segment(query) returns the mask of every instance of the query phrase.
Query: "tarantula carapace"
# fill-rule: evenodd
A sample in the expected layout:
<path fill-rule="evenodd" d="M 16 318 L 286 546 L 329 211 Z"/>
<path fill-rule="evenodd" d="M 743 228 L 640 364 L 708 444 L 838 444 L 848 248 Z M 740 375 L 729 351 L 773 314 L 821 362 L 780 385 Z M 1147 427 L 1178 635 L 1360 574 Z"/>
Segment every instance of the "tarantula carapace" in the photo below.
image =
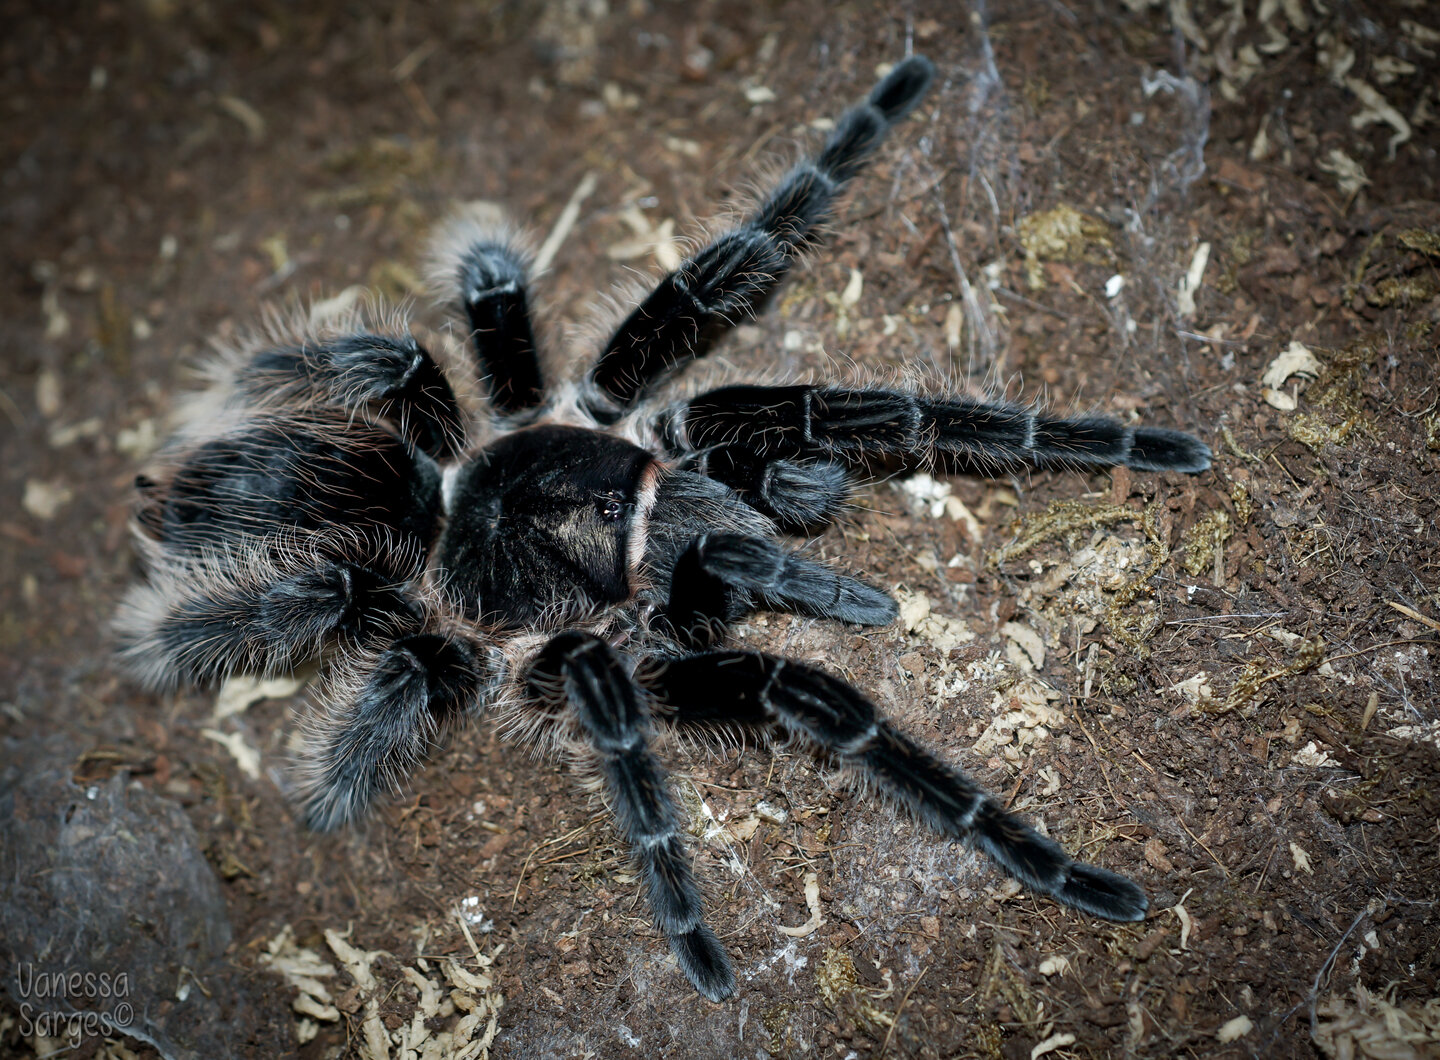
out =
<path fill-rule="evenodd" d="M 401 323 L 272 331 L 217 361 L 210 387 L 180 411 L 178 431 L 141 489 L 136 539 L 148 577 L 127 596 L 118 620 L 124 659 L 152 686 L 287 671 L 318 655 L 323 659 L 298 789 L 307 822 L 324 830 L 352 821 L 420 764 L 452 722 L 499 713 L 521 737 L 549 740 L 590 769 L 640 870 L 650 909 L 694 988 L 714 1001 L 734 993 L 734 972 L 704 916 L 675 798 L 651 742 L 655 727 L 746 729 L 801 739 L 941 833 L 977 846 L 1022 882 L 1084 912 L 1120 921 L 1142 918 L 1148 902 L 1135 882 L 1068 857 L 961 772 L 899 731 L 860 691 L 815 665 L 723 646 L 727 623 L 759 608 L 865 625 L 887 624 L 897 613 L 889 594 L 801 556 L 778 536 L 825 527 L 844 507 L 853 483 L 879 460 L 900 467 L 1110 466 L 1201 471 L 1210 451 L 1192 435 L 1095 418 L 1049 418 L 1025 407 L 915 390 L 814 384 L 727 385 L 655 407 L 656 385 L 702 354 L 718 328 L 756 312 L 831 217 L 837 197 L 894 125 L 921 101 L 935 73 L 918 55 L 900 63 L 745 218 L 664 277 L 619 325 L 578 384 L 554 389 L 544 377 L 528 312 L 529 257 L 507 233 L 462 221 L 444 241 L 437 266 L 488 392 L 488 407 L 470 423 L 442 369 Z"/>

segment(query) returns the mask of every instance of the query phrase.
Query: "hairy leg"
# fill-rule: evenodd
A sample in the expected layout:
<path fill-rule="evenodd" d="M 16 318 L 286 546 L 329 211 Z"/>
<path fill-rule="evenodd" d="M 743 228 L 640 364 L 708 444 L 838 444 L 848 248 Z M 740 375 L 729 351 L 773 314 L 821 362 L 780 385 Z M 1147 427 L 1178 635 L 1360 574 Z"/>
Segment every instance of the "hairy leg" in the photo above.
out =
<path fill-rule="evenodd" d="M 1132 427 L 1104 417 L 1051 418 L 1019 406 L 958 397 L 918 395 L 899 391 L 799 384 L 784 386 L 735 385 L 709 391 L 663 413 L 659 431 L 674 454 L 740 447 L 762 459 L 825 459 L 856 463 L 872 457 L 892 457 L 917 467 L 943 466 L 951 459 L 994 472 L 1026 466 L 1053 467 L 1125 466 L 1144 471 L 1202 471 L 1210 465 L 1210 448 L 1190 434 L 1161 428 Z"/>
<path fill-rule="evenodd" d="M 884 138 L 885 133 L 921 100 L 935 73 L 929 61 L 916 55 L 898 64 L 863 101 L 842 116 L 820 152 L 796 166 L 739 226 L 717 238 L 660 281 L 653 292 L 632 311 L 609 341 L 588 376 L 584 403 L 599 423 L 612 423 L 630 409 L 648 388 L 675 369 L 704 353 L 704 340 L 710 328 L 749 317 L 782 280 L 798 257 L 817 242 L 819 227 L 830 219 L 836 198 Z"/>
<path fill-rule="evenodd" d="M 680 466 L 718 481 L 733 489 L 740 499 L 773 520 L 779 529 L 786 533 L 801 534 L 823 529 L 836 519 L 849 499 L 851 486 L 849 473 L 843 466 L 824 460 L 798 460 L 765 457 L 739 444 L 703 450 L 681 461 Z"/>
<path fill-rule="evenodd" d="M 725 651 L 684 657 L 656 667 L 643 676 L 644 685 L 659 702 L 674 710 L 676 723 L 774 725 L 817 746 L 866 778 L 933 830 L 981 848 L 1007 872 L 1026 885 L 1076 909 L 1113 921 L 1142 920 L 1149 903 L 1140 887 L 1124 877 L 1072 859 L 1058 844 L 1034 831 L 964 773 L 939 761 L 932 753 L 896 729 L 865 696 L 846 683 L 818 668 L 756 652 Z"/>
<path fill-rule="evenodd" d="M 249 400 L 263 404 L 286 404 L 297 407 L 325 405 L 352 411 L 367 410 L 396 423 L 403 438 L 436 460 L 454 456 L 465 446 L 464 422 L 450 384 L 432 356 L 410 336 L 358 333 L 295 345 L 261 349 L 235 370 L 234 384 Z"/>
<path fill-rule="evenodd" d="M 518 239 L 503 226 L 482 223 L 462 215 L 446 223 L 432 249 L 431 281 L 433 286 L 468 328 L 471 349 L 495 410 L 504 415 L 518 415 L 537 408 L 545 397 L 545 387 L 529 307 L 528 285 L 531 258 Z"/>
<path fill-rule="evenodd" d="M 279 535 L 252 545 L 175 558 L 156 548 L 145 581 L 129 590 L 114 621 L 121 657 L 129 669 L 152 687 L 181 683 L 206 684 L 238 673 L 263 675 L 289 672 L 339 638 L 353 642 L 374 635 L 395 635 L 418 622 L 418 612 L 401 583 L 368 563 L 372 556 L 354 540 L 296 542 Z M 420 555 L 412 552 L 409 562 L 415 574 L 420 570 Z"/>
<path fill-rule="evenodd" d="M 573 715 L 596 760 L 617 825 L 640 869 L 649 903 L 658 927 L 666 933 L 681 969 L 703 996 L 716 1002 L 732 996 L 736 984 L 728 958 L 713 931 L 704 923 L 701 894 L 694 878 L 690 857 L 678 828 L 679 812 L 667 788 L 665 771 L 647 745 L 647 721 L 637 689 L 615 652 L 601 638 L 574 631 L 558 635 L 539 653 L 530 676 L 531 689 L 539 699 L 562 702 Z"/>
<path fill-rule="evenodd" d="M 318 695 L 318 709 L 307 719 L 308 739 L 300 774 L 300 799 L 308 826 L 318 830 L 331 830 L 360 819 L 378 797 L 397 789 L 432 752 L 444 731 L 466 716 L 476 713 L 499 683 L 504 670 L 497 653 L 465 638 L 432 632 L 418 632 L 342 655 L 325 674 Z"/>
<path fill-rule="evenodd" d="M 716 641 L 725 623 L 751 610 L 762 608 L 867 625 L 885 625 L 899 614 L 894 600 L 883 591 L 836 572 L 829 567 L 800 558 L 777 543 L 764 538 L 720 533 L 699 535 L 676 561 L 665 615 L 677 640 L 693 647 L 705 647 Z"/>

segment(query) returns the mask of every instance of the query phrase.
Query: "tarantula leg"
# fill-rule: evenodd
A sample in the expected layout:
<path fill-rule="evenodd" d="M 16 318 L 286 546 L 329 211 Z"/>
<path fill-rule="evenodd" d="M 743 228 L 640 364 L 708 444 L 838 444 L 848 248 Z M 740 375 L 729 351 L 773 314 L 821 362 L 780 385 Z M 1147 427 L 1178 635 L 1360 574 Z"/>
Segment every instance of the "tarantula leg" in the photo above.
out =
<path fill-rule="evenodd" d="M 933 64 L 916 55 L 896 65 L 863 102 L 842 115 L 820 153 L 796 166 L 739 227 L 719 237 L 665 277 L 619 326 L 589 374 L 586 407 L 599 423 L 612 423 L 633 406 L 645 390 L 680 365 L 704 354 L 704 340 L 710 326 L 749 317 L 781 281 L 799 255 L 818 241 L 818 227 L 829 219 L 837 196 L 881 142 L 887 130 L 920 101 L 934 76 Z"/>
<path fill-rule="evenodd" d="M 440 470 L 434 462 L 382 428 L 356 421 L 339 409 L 274 416 L 242 431 L 214 439 L 192 451 L 178 468 L 144 491 L 136 523 L 170 553 L 196 554 L 207 549 L 222 550 L 272 536 L 278 530 L 331 534 L 337 526 L 390 537 L 399 547 L 391 551 L 408 556 L 412 550 L 425 550 L 434 534 L 440 503 Z M 383 570 L 393 569 L 384 551 L 374 551 L 368 564 Z"/>
<path fill-rule="evenodd" d="M 695 539 L 675 564 L 666 616 L 678 637 L 695 647 L 713 643 L 724 623 L 758 607 L 866 625 L 884 625 L 894 620 L 899 609 L 888 593 L 799 557 L 766 538 L 732 534 L 706 534 Z"/>
<path fill-rule="evenodd" d="M 676 723 L 779 725 L 785 732 L 807 739 L 876 784 L 885 793 L 934 830 L 981 848 L 1007 872 L 1028 886 L 1080 911 L 1114 921 L 1142 920 L 1149 903 L 1140 887 L 1126 878 L 1070 858 L 1061 847 L 1003 809 L 994 796 L 894 728 L 868 699 L 848 684 L 816 668 L 760 653 L 731 651 L 689 656 L 673 661 L 644 676 L 645 687 L 660 703 L 674 709 Z"/>
<path fill-rule="evenodd" d="M 701 394 L 664 414 L 661 434 L 675 454 L 726 446 L 741 446 L 766 459 L 788 459 L 818 455 L 841 461 L 859 462 L 871 457 L 893 457 L 923 467 L 961 464 L 987 470 L 1013 469 L 1018 466 L 1062 467 L 1125 466 L 1144 471 L 1201 471 L 1210 466 L 1211 452 L 1202 441 L 1186 433 L 1161 428 L 1132 427 L 1104 417 L 1051 418 L 1019 406 L 957 397 L 929 397 L 882 389 L 856 389 L 803 384 L 784 386 L 731 385 Z"/>
<path fill-rule="evenodd" d="M 255 355 L 236 372 L 235 383 L 251 400 L 303 405 L 314 402 L 350 410 L 367 409 L 395 422 L 406 441 L 438 460 L 454 456 L 465 446 L 465 424 L 453 391 L 438 363 L 414 338 L 361 333 L 298 346 L 267 349 Z"/>
<path fill-rule="evenodd" d="M 502 671 L 500 665 L 469 640 L 432 633 L 419 633 L 397 639 L 383 649 L 353 654 L 330 671 L 322 687 L 320 710 L 309 721 L 311 730 L 301 780 L 300 799 L 308 826 L 317 830 L 331 830 L 360 819 L 378 796 L 397 787 L 427 758 L 445 728 L 474 709 Z"/>
<path fill-rule="evenodd" d="M 850 492 L 849 474 L 841 465 L 824 461 L 800 462 L 781 458 L 768 459 L 740 445 L 731 445 L 702 451 L 683 463 L 682 467 L 716 480 L 733 489 L 741 500 L 769 517 L 786 533 L 799 534 L 820 530 L 832 523 L 847 503 Z"/>
<path fill-rule="evenodd" d="M 536 408 L 544 399 L 544 383 L 528 305 L 527 284 L 530 258 L 513 239 L 494 227 L 463 220 L 436 250 L 436 279 L 469 327 L 471 345 L 494 408 L 502 414 L 512 415 Z"/>
<path fill-rule="evenodd" d="M 735 980 L 728 958 L 714 933 L 703 921 L 702 899 L 679 828 L 679 812 L 667 789 L 665 771 L 647 745 L 647 720 L 635 685 L 614 651 L 601 638 L 575 631 L 559 634 L 538 654 L 530 675 L 531 691 L 542 701 L 562 696 L 595 756 L 618 828 L 640 868 L 651 910 L 660 929 L 666 933 L 679 965 L 699 993 L 712 1001 L 720 1001 L 734 994 Z"/>
<path fill-rule="evenodd" d="M 290 672 L 337 636 L 354 639 L 378 633 L 392 636 L 417 621 L 417 613 L 401 588 L 385 575 L 359 563 L 325 559 L 316 554 L 272 548 L 267 544 L 237 553 L 214 552 L 180 563 L 154 562 L 147 582 L 131 588 L 115 618 L 120 653 L 130 670 L 151 686 L 168 686 L 180 682 L 204 684 L 238 673 L 262 675 Z"/>

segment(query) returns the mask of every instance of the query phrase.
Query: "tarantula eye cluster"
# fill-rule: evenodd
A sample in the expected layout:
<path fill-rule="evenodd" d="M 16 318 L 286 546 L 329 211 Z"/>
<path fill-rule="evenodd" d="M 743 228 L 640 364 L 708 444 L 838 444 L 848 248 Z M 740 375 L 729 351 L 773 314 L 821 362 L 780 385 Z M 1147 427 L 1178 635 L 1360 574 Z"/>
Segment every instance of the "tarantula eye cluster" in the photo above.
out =
<path fill-rule="evenodd" d="M 801 740 L 869 783 L 939 834 L 977 846 L 1025 885 L 1097 917 L 1134 921 L 1148 905 L 1135 882 L 1068 857 L 960 771 L 889 722 L 864 694 L 820 667 L 725 645 L 728 624 L 759 608 L 865 625 L 890 623 L 897 609 L 887 592 L 802 556 L 781 535 L 824 528 L 874 464 L 928 469 L 1105 466 L 1202 471 L 1211 453 L 1192 435 L 1095 417 L 1052 418 L 1029 408 L 922 390 L 809 383 L 730 384 L 657 403 L 657 387 L 705 354 L 717 330 L 759 309 L 817 238 L 844 190 L 892 128 L 924 98 L 935 70 L 922 56 L 901 61 L 745 218 L 662 278 L 619 324 L 580 379 L 562 386 L 544 376 L 529 315 L 530 260 L 506 233 L 458 223 L 436 266 L 489 396 L 485 408 L 463 408 L 438 361 L 399 324 L 277 329 L 220 357 L 208 389 L 190 401 L 157 467 L 141 480 L 134 539 L 148 574 L 126 597 L 117 620 L 124 660 L 148 684 L 208 683 L 236 673 L 275 674 L 321 657 L 297 796 L 308 824 L 326 830 L 353 821 L 424 762 L 448 727 L 491 714 L 521 738 L 547 740 L 592 768 L 638 869 L 652 916 L 696 990 L 717 1001 L 734 993 L 734 972 L 703 911 L 678 808 L 651 740 L 656 726 L 744 728 Z"/>

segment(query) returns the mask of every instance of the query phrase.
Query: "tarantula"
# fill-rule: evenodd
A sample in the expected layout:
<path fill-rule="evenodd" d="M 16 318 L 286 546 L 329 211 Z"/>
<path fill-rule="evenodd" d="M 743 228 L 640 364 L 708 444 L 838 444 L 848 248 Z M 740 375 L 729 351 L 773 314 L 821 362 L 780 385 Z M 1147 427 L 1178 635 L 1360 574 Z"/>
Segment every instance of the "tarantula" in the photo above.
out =
<path fill-rule="evenodd" d="M 826 526 L 873 463 L 940 469 L 1110 466 L 1195 472 L 1209 466 L 1210 450 L 1192 435 L 1098 418 L 1049 418 L 1028 408 L 947 394 L 815 384 L 727 385 L 656 407 L 648 401 L 660 382 L 705 353 L 717 330 L 758 310 L 831 218 L 837 198 L 893 126 L 922 100 L 935 70 L 918 55 L 900 63 L 836 123 L 820 151 L 796 165 L 739 225 L 705 245 L 633 307 L 578 383 L 556 389 L 544 378 L 528 308 L 531 259 L 508 232 L 464 222 L 445 241 L 438 269 L 488 393 L 488 407 L 471 423 L 437 361 L 399 323 L 271 330 L 218 359 L 208 389 L 180 410 L 180 425 L 152 474 L 140 477 L 135 539 L 148 575 L 126 598 L 117 620 L 124 660 L 152 687 L 289 671 L 313 657 L 324 658 L 297 788 L 307 823 L 321 830 L 351 822 L 419 765 L 453 723 L 494 712 L 518 735 L 570 752 L 594 777 L 637 864 L 653 918 L 696 991 L 717 1002 L 735 992 L 731 963 L 708 925 L 666 771 L 651 746 L 655 726 L 762 731 L 799 739 L 862 778 L 938 833 L 978 846 L 1019 881 L 1081 911 L 1120 922 L 1142 918 L 1148 899 L 1132 880 L 1072 859 L 966 776 L 899 730 L 859 691 L 819 667 L 756 651 L 723 648 L 727 623 L 762 607 L 861 625 L 888 624 L 898 612 L 888 593 L 801 556 L 778 537 Z"/>

